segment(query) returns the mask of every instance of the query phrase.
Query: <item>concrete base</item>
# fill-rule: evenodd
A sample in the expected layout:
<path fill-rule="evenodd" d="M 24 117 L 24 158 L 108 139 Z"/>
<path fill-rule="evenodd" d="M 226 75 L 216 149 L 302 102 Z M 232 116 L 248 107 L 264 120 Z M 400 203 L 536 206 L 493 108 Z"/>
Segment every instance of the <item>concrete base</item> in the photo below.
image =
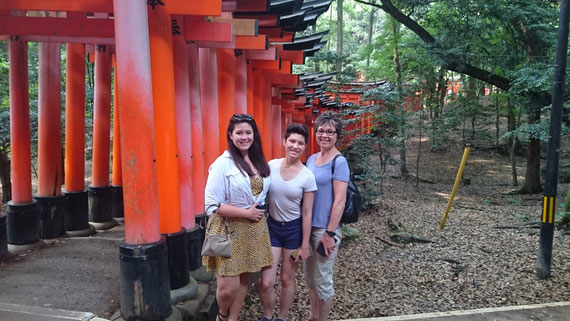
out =
<path fill-rule="evenodd" d="M 172 311 L 167 317 L 160 320 L 161 321 L 181 321 L 185 320 L 183 317 L 183 313 L 177 308 L 173 306 L 172 307 Z M 120 314 L 120 311 L 118 311 L 113 314 L 109 320 L 112 321 L 124 321 L 126 320 L 122 318 Z"/>
<path fill-rule="evenodd" d="M 201 320 L 208 320 L 212 304 L 214 304 L 215 294 L 215 284 L 199 283 L 198 288 L 197 295 L 190 300 L 184 302 L 176 306 L 187 313 L 186 314 L 190 316 L 190 320 L 196 321 Z"/>
<path fill-rule="evenodd" d="M 81 230 L 67 231 L 66 232 L 65 236 L 68 237 L 85 237 L 90 236 L 96 234 L 96 230 L 94 226 L 93 225 L 89 225 L 89 228 Z"/>
<path fill-rule="evenodd" d="M 8 249 L 9 253 L 13 254 L 17 254 L 26 251 L 43 246 L 44 245 L 44 241 L 40 240 L 40 241 L 30 244 L 20 245 L 16 245 L 8 244 Z"/>
<path fill-rule="evenodd" d="M 106 222 L 99 222 L 101 223 L 95 222 L 90 222 L 91 225 L 97 230 L 108 230 L 118 225 L 119 223 L 114 219 L 111 220 Z"/>
<path fill-rule="evenodd" d="M 197 269 L 189 272 L 190 277 L 195 279 L 196 281 L 201 282 L 206 282 L 210 281 L 213 277 L 215 273 L 206 270 L 208 269 L 204 266 L 202 266 Z"/>
<path fill-rule="evenodd" d="M 196 296 L 198 291 L 198 285 L 196 281 L 196 280 L 191 277 L 190 276 L 188 284 L 183 287 L 173 290 L 170 291 L 171 299 L 171 303 L 176 303 L 189 300 Z"/>
<path fill-rule="evenodd" d="M 93 321 L 98 320 L 105 320 L 96 317 L 93 313 L 85 312 L 80 312 L 33 306 L 28 306 L 13 304 L 0 303 L 0 320 L 34 321 L 41 320 L 43 321 L 74 320 L 82 321 L 87 320 Z"/>

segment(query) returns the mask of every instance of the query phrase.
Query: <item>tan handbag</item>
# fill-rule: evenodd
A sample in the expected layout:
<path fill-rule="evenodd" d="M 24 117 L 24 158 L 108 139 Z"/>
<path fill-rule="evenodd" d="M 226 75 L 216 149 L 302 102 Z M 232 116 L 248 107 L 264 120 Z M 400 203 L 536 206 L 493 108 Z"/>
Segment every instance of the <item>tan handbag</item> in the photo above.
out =
<path fill-rule="evenodd" d="M 225 217 L 221 217 L 226 228 L 226 234 L 210 234 L 211 227 L 214 223 L 210 224 L 207 229 L 205 238 L 202 249 L 201 256 L 227 257 L 231 257 L 232 253 L 232 241 L 229 227 L 227 221 Z M 218 216 L 217 214 L 211 214 L 216 216 L 212 218 L 215 220 Z"/>

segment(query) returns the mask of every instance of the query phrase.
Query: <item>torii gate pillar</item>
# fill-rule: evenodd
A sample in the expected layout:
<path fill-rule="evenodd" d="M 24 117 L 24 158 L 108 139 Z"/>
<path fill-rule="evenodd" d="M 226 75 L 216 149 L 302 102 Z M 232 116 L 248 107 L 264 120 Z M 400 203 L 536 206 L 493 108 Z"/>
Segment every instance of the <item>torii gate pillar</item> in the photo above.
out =
<path fill-rule="evenodd" d="M 179 289 L 187 285 L 189 281 L 186 230 L 181 224 L 180 189 L 179 159 L 177 143 L 175 99 L 174 72 L 171 19 L 166 8 L 169 3 L 152 5 L 149 1 L 148 6 L 151 69 L 155 146 L 157 177 L 160 231 L 166 238 L 168 255 L 170 286 L 171 290 Z"/>
<path fill-rule="evenodd" d="M 10 81 L 10 115 L 11 149 L 12 159 L 11 163 L 12 181 L 12 199 L 8 204 L 8 211 L 5 217 L 0 215 L 0 227 L 6 223 L 7 243 L 14 245 L 26 245 L 38 242 L 40 234 L 40 210 L 37 203 L 32 197 L 31 172 L 31 151 L 29 104 L 28 89 L 27 44 L 18 36 L 11 36 L 8 44 L 10 67 L 9 77 Z M 6 254 L 6 247 L 2 246 L 0 257 Z"/>
<path fill-rule="evenodd" d="M 95 233 L 95 229 L 88 223 L 88 193 L 85 189 L 84 179 L 85 175 L 85 55 L 86 51 L 84 44 L 67 44 L 66 75 L 66 100 L 65 104 L 66 114 L 66 120 L 65 137 L 66 141 L 65 156 L 65 193 L 67 208 L 64 220 L 64 226 L 68 236 L 87 236 Z"/>
<path fill-rule="evenodd" d="M 200 88 L 200 75 L 199 52 L 198 46 L 194 41 L 188 44 L 189 77 L 190 93 L 190 108 L 192 147 L 193 166 L 192 170 L 193 184 L 195 223 L 199 224 L 202 219 L 205 219 L 204 206 L 205 172 L 205 152 L 204 131 L 202 111 L 202 102 Z M 190 271 L 194 271 L 198 269 L 202 266 L 202 262 L 200 252 L 205 236 L 205 230 L 200 228 L 196 231 L 192 229 L 187 236 L 189 256 L 189 267 Z M 197 252 L 198 255 L 192 254 Z"/>
<path fill-rule="evenodd" d="M 40 237 L 46 239 L 58 238 L 64 235 L 64 221 L 65 199 L 61 191 L 61 185 L 63 181 L 63 171 L 61 157 L 61 98 L 60 69 L 61 63 L 59 43 L 39 43 L 39 63 L 38 128 L 38 191 L 35 197 L 40 206 L 41 216 L 41 226 Z"/>
<path fill-rule="evenodd" d="M 112 206 L 113 190 L 109 183 L 110 133 L 111 80 L 111 73 L 112 63 L 110 50 L 110 46 L 101 45 L 97 45 L 95 55 L 95 78 L 94 101 L 93 138 L 93 155 L 92 178 L 91 184 L 88 188 L 89 196 L 89 220 L 95 225 L 97 229 L 108 229 L 114 227 L 117 223 L 112 217 Z"/>
<path fill-rule="evenodd" d="M 147 11 L 147 0 L 113 0 L 114 11 L 119 101 L 120 114 L 124 116 L 120 118 L 123 183 L 124 190 L 125 240 L 120 246 L 121 312 L 122 318 L 126 320 L 159 320 L 171 314 L 170 287 L 166 241 L 159 231 L 159 220 L 156 178 L 156 170 L 154 160 L 154 139 L 153 110 Z"/>
<path fill-rule="evenodd" d="M 118 81 L 116 63 L 116 57 L 115 59 L 114 76 L 113 115 L 113 131 L 112 174 L 112 216 L 113 218 L 124 219 L 124 202 L 123 198 L 121 157 L 120 134 L 120 113 L 118 105 Z"/>

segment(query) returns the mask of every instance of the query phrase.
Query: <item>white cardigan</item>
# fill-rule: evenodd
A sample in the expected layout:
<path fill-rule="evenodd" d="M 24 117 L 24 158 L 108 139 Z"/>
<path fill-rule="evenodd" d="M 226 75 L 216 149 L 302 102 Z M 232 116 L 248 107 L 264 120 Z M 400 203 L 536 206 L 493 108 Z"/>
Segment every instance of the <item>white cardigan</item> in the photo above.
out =
<path fill-rule="evenodd" d="M 269 188 L 270 180 L 269 176 L 263 179 L 263 190 L 255 200 L 252 192 L 249 177 L 246 173 L 242 173 L 231 158 L 230 153 L 226 150 L 223 154 L 216 159 L 209 168 L 209 173 L 205 190 L 205 211 L 208 216 L 222 204 L 228 204 L 240 208 L 247 209 L 255 203 L 264 204 L 266 195 Z"/>

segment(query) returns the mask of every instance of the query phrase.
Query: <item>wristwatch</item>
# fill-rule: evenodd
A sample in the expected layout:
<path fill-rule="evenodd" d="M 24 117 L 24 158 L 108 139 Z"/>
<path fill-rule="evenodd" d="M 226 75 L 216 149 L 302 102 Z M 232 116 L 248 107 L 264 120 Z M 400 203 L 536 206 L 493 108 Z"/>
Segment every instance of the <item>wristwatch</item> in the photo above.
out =
<path fill-rule="evenodd" d="M 326 233 L 331 237 L 337 236 L 336 235 L 336 233 L 332 231 L 328 230 L 326 230 Z"/>

